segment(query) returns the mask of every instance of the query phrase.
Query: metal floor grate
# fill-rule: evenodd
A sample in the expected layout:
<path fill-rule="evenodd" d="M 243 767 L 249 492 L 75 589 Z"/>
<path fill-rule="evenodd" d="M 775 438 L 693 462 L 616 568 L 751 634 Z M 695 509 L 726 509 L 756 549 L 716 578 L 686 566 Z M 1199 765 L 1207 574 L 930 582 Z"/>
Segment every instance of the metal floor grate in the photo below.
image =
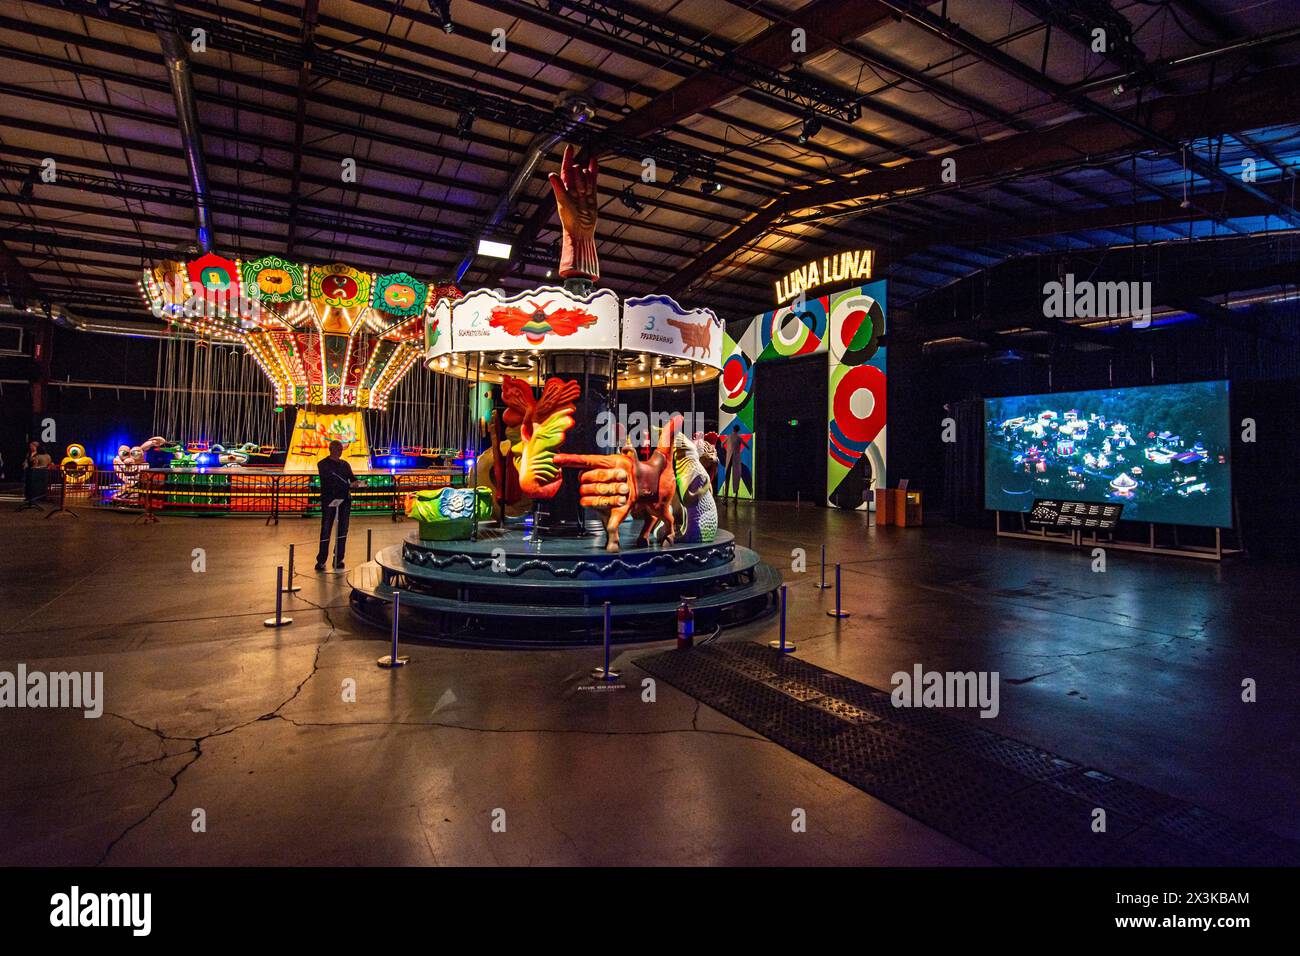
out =
<path fill-rule="evenodd" d="M 1300 846 L 1252 825 L 1236 821 L 998 734 L 936 709 L 894 708 L 887 693 L 752 642 L 721 642 L 685 652 L 673 650 L 637 658 L 637 666 L 842 779 L 997 862 L 1010 865 L 1300 865 Z M 1094 809 L 1106 809 L 1106 832 L 1092 832 Z"/>

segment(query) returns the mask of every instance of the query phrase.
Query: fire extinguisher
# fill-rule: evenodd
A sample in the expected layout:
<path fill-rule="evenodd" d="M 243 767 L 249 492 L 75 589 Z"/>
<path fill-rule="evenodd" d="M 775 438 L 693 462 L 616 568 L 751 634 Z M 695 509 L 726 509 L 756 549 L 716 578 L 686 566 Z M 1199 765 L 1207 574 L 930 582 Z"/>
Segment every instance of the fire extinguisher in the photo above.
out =
<path fill-rule="evenodd" d="M 677 646 L 678 650 L 689 649 L 693 646 L 694 622 L 694 613 L 689 603 L 690 598 L 683 596 L 677 610 Z"/>

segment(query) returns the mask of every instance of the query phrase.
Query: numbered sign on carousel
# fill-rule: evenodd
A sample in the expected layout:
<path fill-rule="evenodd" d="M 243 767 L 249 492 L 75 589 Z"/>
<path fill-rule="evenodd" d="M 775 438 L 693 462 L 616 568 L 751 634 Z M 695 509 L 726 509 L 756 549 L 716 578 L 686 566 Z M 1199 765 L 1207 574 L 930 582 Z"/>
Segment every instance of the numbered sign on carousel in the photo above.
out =
<path fill-rule="evenodd" d="M 506 297 L 492 290 L 477 290 L 455 303 L 453 310 L 453 349 L 458 352 L 489 350 L 560 350 L 603 350 L 619 348 L 619 300 L 611 290 L 600 289 L 585 297 L 574 297 L 560 287 L 543 287 Z"/>
<path fill-rule="evenodd" d="M 722 368 L 723 350 L 723 322 L 712 310 L 703 308 L 687 310 L 666 294 L 627 298 L 624 303 L 622 349 L 690 359 L 717 369 Z"/>

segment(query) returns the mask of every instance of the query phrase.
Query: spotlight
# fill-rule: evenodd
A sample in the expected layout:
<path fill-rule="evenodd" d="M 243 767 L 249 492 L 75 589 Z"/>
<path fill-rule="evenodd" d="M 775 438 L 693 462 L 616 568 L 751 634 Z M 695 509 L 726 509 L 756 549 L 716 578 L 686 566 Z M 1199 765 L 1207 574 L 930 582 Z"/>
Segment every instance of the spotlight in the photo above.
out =
<path fill-rule="evenodd" d="M 634 193 L 632 185 L 628 185 L 622 192 L 620 196 L 620 202 L 628 209 L 635 213 L 640 213 L 644 211 L 644 206 L 639 202 Z"/>
<path fill-rule="evenodd" d="M 23 180 L 19 190 L 19 197 L 23 200 L 32 200 L 34 191 L 34 180 L 29 176 Z"/>
<path fill-rule="evenodd" d="M 459 114 L 457 125 L 457 136 L 462 140 L 466 139 L 473 126 L 475 118 L 473 112 L 467 110 Z"/>
<path fill-rule="evenodd" d="M 815 137 L 822 127 L 822 123 L 815 115 L 810 113 L 804 120 L 802 126 L 801 131 L 798 137 L 798 142 L 802 145 L 807 144 L 811 139 Z"/>
<path fill-rule="evenodd" d="M 707 195 L 719 192 L 723 189 L 722 184 L 712 180 L 705 180 L 700 183 L 700 192 Z"/>
<path fill-rule="evenodd" d="M 1121 82 L 1117 82 L 1115 86 L 1112 88 L 1111 92 L 1113 96 L 1121 96 L 1125 91 L 1125 85 Z"/>

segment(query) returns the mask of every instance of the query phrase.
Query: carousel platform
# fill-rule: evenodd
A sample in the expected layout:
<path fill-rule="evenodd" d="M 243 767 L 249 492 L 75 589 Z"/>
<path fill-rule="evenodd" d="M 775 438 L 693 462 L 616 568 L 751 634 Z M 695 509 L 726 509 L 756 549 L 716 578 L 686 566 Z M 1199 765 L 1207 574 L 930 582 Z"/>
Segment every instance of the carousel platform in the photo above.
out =
<path fill-rule="evenodd" d="M 527 647 L 599 643 L 603 640 L 603 604 L 611 603 L 611 641 L 641 642 L 674 637 L 677 606 L 685 595 L 692 598 L 697 634 L 743 623 L 773 612 L 781 576 L 750 549 L 737 545 L 731 533 L 721 529 L 713 542 L 637 548 L 634 543 L 639 522 L 628 522 L 621 530 L 620 553 L 605 552 L 602 535 L 579 539 L 527 540 L 522 530 L 482 528 L 476 541 L 423 541 L 413 531 L 400 545 L 378 551 L 373 560 L 349 573 L 352 611 L 371 623 L 391 628 L 393 591 L 401 590 L 401 634 L 447 643 L 504 647 Z"/>

